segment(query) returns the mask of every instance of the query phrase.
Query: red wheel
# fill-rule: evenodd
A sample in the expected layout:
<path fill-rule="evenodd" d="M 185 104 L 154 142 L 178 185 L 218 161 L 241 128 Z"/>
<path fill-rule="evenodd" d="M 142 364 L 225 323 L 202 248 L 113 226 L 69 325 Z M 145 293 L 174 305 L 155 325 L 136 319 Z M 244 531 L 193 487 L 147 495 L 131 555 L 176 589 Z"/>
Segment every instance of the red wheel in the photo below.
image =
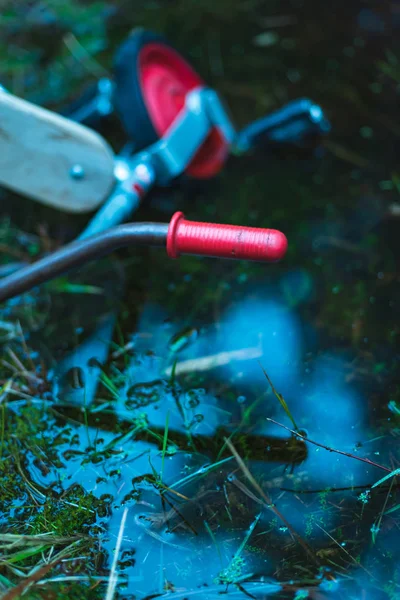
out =
<path fill-rule="evenodd" d="M 140 32 L 135 40 L 129 39 L 119 52 L 116 68 L 117 92 L 122 100 L 119 104 L 122 118 L 134 134 L 134 139 L 140 139 L 142 147 L 154 143 L 155 139 L 148 139 L 155 135 L 157 139 L 165 134 L 183 107 L 187 93 L 199 86 L 204 86 L 204 82 L 188 63 L 180 54 L 160 38 L 145 32 Z M 217 128 L 213 128 L 207 138 L 193 158 L 186 170 L 187 175 L 196 178 L 210 178 L 220 171 L 228 155 L 228 145 Z M 133 104 L 139 97 L 146 112 L 146 121 L 140 111 Z M 127 123 L 126 113 L 128 97 L 130 102 L 129 123 Z M 129 74 L 127 70 L 128 65 L 127 58 L 129 58 Z M 137 131 L 140 125 L 143 131 Z M 118 86 L 123 88 L 121 93 Z"/>

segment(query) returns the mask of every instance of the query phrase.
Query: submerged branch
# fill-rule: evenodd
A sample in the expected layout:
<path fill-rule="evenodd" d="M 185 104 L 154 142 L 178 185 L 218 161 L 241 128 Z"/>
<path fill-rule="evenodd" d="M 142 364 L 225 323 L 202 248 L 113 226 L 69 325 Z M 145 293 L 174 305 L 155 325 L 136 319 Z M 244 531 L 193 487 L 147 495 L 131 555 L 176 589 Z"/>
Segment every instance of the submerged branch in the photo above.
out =
<path fill-rule="evenodd" d="M 392 472 L 392 470 L 371 460 L 367 458 L 359 457 L 355 455 L 323 445 L 323 444 L 311 440 L 297 432 L 282 424 L 272 419 L 267 417 L 266 420 L 279 426 L 290 432 L 295 436 L 300 438 L 305 442 L 307 442 L 331 452 L 337 453 L 371 465 L 381 469 L 390 473 Z"/>

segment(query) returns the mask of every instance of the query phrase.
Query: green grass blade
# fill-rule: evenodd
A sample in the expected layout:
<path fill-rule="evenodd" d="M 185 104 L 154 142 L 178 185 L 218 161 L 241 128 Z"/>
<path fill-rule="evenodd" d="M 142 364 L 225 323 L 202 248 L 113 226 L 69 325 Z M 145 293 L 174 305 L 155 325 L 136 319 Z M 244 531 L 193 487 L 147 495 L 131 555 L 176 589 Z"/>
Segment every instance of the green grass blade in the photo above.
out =
<path fill-rule="evenodd" d="M 268 375 L 262 365 L 259 363 L 264 374 L 271 388 L 273 393 L 280 403 L 282 407 L 292 423 L 295 430 L 298 430 L 298 427 L 283 396 L 278 392 L 277 391 Z"/>
<path fill-rule="evenodd" d="M 393 471 L 379 480 L 374 484 L 373 484 L 371 489 L 372 489 L 380 485 L 389 479 L 395 476 L 400 475 L 400 468 L 398 468 Z"/>
<path fill-rule="evenodd" d="M 165 457 L 168 439 L 169 419 L 170 413 L 168 410 L 166 417 L 166 421 L 165 425 L 163 442 L 161 466 L 160 478 L 161 482 L 163 478 L 164 464 Z"/>

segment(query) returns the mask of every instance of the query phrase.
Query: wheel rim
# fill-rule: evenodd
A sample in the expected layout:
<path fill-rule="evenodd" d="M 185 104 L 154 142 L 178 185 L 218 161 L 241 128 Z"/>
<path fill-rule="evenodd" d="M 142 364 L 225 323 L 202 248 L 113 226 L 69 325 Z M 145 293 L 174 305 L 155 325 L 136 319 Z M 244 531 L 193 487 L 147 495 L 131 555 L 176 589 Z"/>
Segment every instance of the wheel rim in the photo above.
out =
<path fill-rule="evenodd" d="M 184 106 L 185 98 L 188 92 L 199 86 L 204 86 L 204 82 L 185 60 L 176 51 L 161 43 L 148 43 L 141 50 L 139 54 L 139 63 L 140 83 L 144 101 L 150 119 L 157 133 L 160 137 L 164 135 Z M 207 138 L 193 158 L 186 170 L 189 175 L 198 178 L 210 178 L 220 171 L 225 161 L 228 151 L 228 147 L 226 141 L 217 129 L 213 128 Z"/>

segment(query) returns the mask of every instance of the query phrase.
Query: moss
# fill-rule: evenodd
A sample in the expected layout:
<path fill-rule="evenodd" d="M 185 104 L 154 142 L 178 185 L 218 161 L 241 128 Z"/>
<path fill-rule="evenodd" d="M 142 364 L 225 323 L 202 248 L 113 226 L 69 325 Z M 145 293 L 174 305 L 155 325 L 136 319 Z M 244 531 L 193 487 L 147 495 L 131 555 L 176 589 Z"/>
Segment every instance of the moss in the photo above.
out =
<path fill-rule="evenodd" d="M 91 494 L 86 493 L 80 489 L 73 489 L 61 498 L 57 498 L 47 497 L 43 505 L 36 510 L 34 515 L 29 524 L 29 528 L 31 535 L 36 535 L 50 532 L 60 537 L 70 537 L 83 534 L 87 534 L 96 520 L 97 508 L 101 503 Z"/>
<path fill-rule="evenodd" d="M 238 581 L 242 576 L 245 565 L 245 561 L 242 557 L 238 556 L 234 557 L 229 566 L 229 567 L 221 571 L 215 581 L 217 583 L 225 585 L 229 585 L 234 583 Z"/>

